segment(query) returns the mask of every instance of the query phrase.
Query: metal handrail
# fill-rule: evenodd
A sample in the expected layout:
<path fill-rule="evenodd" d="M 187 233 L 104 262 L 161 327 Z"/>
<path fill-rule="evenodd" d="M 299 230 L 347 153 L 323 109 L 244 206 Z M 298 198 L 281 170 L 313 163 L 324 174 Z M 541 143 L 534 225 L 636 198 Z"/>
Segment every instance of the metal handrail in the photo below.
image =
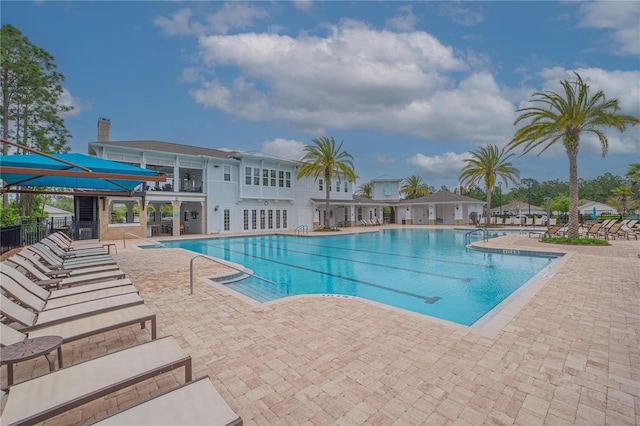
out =
<path fill-rule="evenodd" d="M 221 261 L 212 257 L 202 254 L 197 254 L 191 258 L 190 263 L 190 291 L 189 295 L 194 295 L 193 286 L 193 280 L 194 276 L 193 269 L 193 265 L 196 258 L 202 257 L 224 266 L 228 267 L 237 271 L 259 279 L 273 285 L 282 285 L 282 283 L 277 283 L 257 275 L 252 272 L 249 272 L 245 269 L 241 269 L 234 266 L 226 262 Z M 288 288 L 288 283 L 284 283 L 287 294 L 289 293 Z"/>
<path fill-rule="evenodd" d="M 466 232 L 464 236 L 465 240 L 465 246 L 469 244 L 470 244 L 470 236 L 474 233 L 479 232 L 483 232 L 483 241 L 488 241 L 488 229 L 486 228 L 479 228 Z"/>
<path fill-rule="evenodd" d="M 133 236 L 146 241 L 153 243 L 154 245 L 158 245 L 166 248 L 167 246 L 159 242 L 142 237 L 136 234 L 127 232 L 123 234 L 123 244 L 125 249 L 126 247 L 126 236 L 128 235 Z"/>
<path fill-rule="evenodd" d="M 298 235 L 298 231 L 300 231 L 300 233 L 308 233 L 308 226 L 304 224 L 295 228 L 294 233 L 295 231 L 295 235 Z"/>

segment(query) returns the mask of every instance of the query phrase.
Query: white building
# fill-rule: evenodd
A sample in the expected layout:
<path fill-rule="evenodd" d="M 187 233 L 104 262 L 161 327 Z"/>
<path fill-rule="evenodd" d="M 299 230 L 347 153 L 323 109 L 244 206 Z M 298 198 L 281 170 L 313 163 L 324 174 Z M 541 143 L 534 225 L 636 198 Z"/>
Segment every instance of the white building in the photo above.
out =
<path fill-rule="evenodd" d="M 372 199 L 354 196 L 355 183 L 345 179 L 335 179 L 330 182 L 316 181 L 313 177 L 297 178 L 300 162 L 275 158 L 262 154 L 253 154 L 190 146 L 153 140 L 121 141 L 109 141 L 109 119 L 100 119 L 98 126 L 99 141 L 89 143 L 89 154 L 108 160 L 123 162 L 140 167 L 164 171 L 168 181 L 160 186 L 152 182 L 140 187 L 133 197 L 101 197 L 97 200 L 79 200 L 97 211 L 94 216 L 99 218 L 101 238 L 120 238 L 126 232 L 145 235 L 216 234 L 252 232 L 274 232 L 299 228 L 313 229 L 324 226 L 325 196 L 325 184 L 330 188 L 329 227 L 358 226 L 368 219 L 381 224 L 385 206 L 390 208 L 390 222 L 410 224 L 466 224 L 471 212 L 482 212 L 483 202 L 451 193 L 438 193 L 414 200 L 400 200 L 400 178 L 382 176 L 372 181 Z"/>

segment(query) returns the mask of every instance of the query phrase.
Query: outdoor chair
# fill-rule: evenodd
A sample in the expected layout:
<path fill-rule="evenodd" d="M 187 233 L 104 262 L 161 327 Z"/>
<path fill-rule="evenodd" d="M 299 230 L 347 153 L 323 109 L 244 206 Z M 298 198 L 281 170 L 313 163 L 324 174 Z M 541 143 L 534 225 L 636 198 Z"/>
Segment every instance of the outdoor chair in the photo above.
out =
<path fill-rule="evenodd" d="M 89 274 L 59 278 L 52 278 L 39 271 L 35 266 L 20 256 L 13 256 L 2 264 L 3 269 L 8 267 L 18 270 L 22 269 L 31 277 L 35 280 L 46 283 L 48 285 L 52 284 L 59 288 L 64 287 L 87 284 L 97 282 L 106 281 L 125 278 L 125 273 L 120 269 L 97 272 Z"/>
<path fill-rule="evenodd" d="M 95 239 L 87 240 L 79 240 L 75 241 L 70 238 L 65 234 L 61 232 L 56 232 L 48 236 L 57 241 L 61 246 L 73 249 L 100 248 L 103 247 L 102 246 L 99 240 Z"/>
<path fill-rule="evenodd" d="M 19 330 L 25 332 L 86 317 L 120 309 L 144 303 L 143 299 L 136 293 L 129 293 L 75 304 L 45 311 L 33 312 L 11 300 L 4 294 L 0 294 L 0 314 L 21 325 Z"/>
<path fill-rule="evenodd" d="M 593 236 L 595 237 L 605 222 L 601 223 L 596 223 L 592 225 L 589 229 L 580 232 L 580 236 L 583 237 L 588 237 Z"/>
<path fill-rule="evenodd" d="M 131 284 L 126 286 L 121 286 L 67 295 L 50 298 L 52 293 L 39 287 L 31 282 L 32 286 L 25 286 L 3 271 L 1 275 L 0 287 L 4 291 L 12 296 L 23 304 L 36 311 L 43 311 L 98 299 L 132 293 L 138 293 L 137 289 Z M 43 292 L 35 294 L 36 289 Z"/>
<path fill-rule="evenodd" d="M 117 412 L 92 424 L 102 426 L 136 425 L 141 426 L 145 425 L 152 426 L 161 424 L 182 425 L 200 425 L 241 426 L 244 422 L 227 404 L 214 387 L 208 376 L 205 376 L 180 386 L 127 409 Z"/>
<path fill-rule="evenodd" d="M 63 259 L 73 258 L 96 257 L 105 257 L 109 256 L 106 250 L 102 249 L 99 251 L 93 250 L 81 251 L 83 250 L 66 251 L 61 248 L 49 239 L 45 238 L 39 242 L 44 245 L 56 255 Z"/>
<path fill-rule="evenodd" d="M 89 245 L 78 245 L 70 246 L 66 241 L 62 240 L 55 234 L 51 234 L 44 239 L 52 242 L 58 246 L 58 247 L 67 252 L 89 253 L 93 252 L 100 253 L 105 251 L 101 244 L 93 243 Z"/>
<path fill-rule="evenodd" d="M 173 337 L 169 336 L 112 353 L 77 364 L 19 383 L 8 388 L 5 408 L 0 419 L 3 425 L 22 425 L 38 423 L 62 413 L 164 373 L 185 367 L 185 382 L 190 382 L 192 378 L 192 370 L 191 357 L 182 350 Z M 180 411 L 180 407 L 172 407 L 173 410 Z"/>
<path fill-rule="evenodd" d="M 70 269 L 111 264 L 116 264 L 116 261 L 110 256 L 106 257 L 94 258 L 64 259 L 58 256 L 57 256 L 44 245 L 39 243 L 37 243 L 25 248 L 38 256 L 45 261 L 50 268 L 54 269 L 54 267 L 62 267 Z"/>
<path fill-rule="evenodd" d="M 41 257 L 30 251 L 25 249 L 17 253 L 14 257 L 19 257 L 30 263 L 41 272 L 48 277 L 71 276 L 77 276 L 100 272 L 117 270 L 120 268 L 115 264 L 110 264 L 77 268 L 64 269 L 61 264 L 59 267 L 52 268 L 46 265 Z"/>
<path fill-rule="evenodd" d="M 604 233 L 604 238 L 608 240 L 610 236 L 611 237 L 616 240 L 616 236 L 621 232 L 622 223 L 614 223 L 611 227 L 607 228 Z"/>

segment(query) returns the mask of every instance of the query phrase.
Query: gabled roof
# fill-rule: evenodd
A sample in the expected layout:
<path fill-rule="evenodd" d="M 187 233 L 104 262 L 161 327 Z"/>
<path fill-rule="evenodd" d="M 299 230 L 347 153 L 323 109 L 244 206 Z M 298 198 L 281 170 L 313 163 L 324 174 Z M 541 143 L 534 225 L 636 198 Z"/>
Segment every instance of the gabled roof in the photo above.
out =
<path fill-rule="evenodd" d="M 415 199 L 406 199 L 400 200 L 400 204 L 414 204 L 437 203 L 482 203 L 484 201 L 461 195 L 446 191 L 440 191 Z"/>
<path fill-rule="evenodd" d="M 403 180 L 402 178 L 398 178 L 390 175 L 384 174 L 373 179 L 369 182 L 399 182 Z"/>
<path fill-rule="evenodd" d="M 90 142 L 89 147 L 95 146 L 108 147 L 112 146 L 149 151 L 155 151 L 176 154 L 180 154 L 196 156 L 204 156 L 227 159 L 240 154 L 235 151 L 228 151 L 180 144 L 153 140 L 136 140 L 132 141 L 119 141 L 97 142 Z"/>

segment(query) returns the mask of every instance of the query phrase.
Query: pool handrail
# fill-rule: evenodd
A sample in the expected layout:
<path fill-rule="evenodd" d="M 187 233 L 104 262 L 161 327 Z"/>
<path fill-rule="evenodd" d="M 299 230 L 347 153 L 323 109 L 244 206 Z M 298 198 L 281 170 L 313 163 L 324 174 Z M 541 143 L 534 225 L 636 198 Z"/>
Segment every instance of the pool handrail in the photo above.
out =
<path fill-rule="evenodd" d="M 123 244 L 125 249 L 126 247 L 126 236 L 128 235 L 133 236 L 146 241 L 153 243 L 154 245 L 158 245 L 166 248 L 166 245 L 163 244 L 159 242 L 149 239 L 145 238 L 133 233 L 132 233 L 127 232 L 123 234 Z"/>
<path fill-rule="evenodd" d="M 484 242 L 488 241 L 488 229 L 483 227 L 484 228 L 479 228 L 469 231 L 464 234 L 465 242 L 465 246 L 469 245 L 470 243 L 470 239 L 472 234 L 480 231 L 483 232 L 483 240 Z"/>
<path fill-rule="evenodd" d="M 189 295 L 194 295 L 193 284 L 193 279 L 194 275 L 193 270 L 193 266 L 195 259 L 201 257 L 230 268 L 247 275 L 258 279 L 266 282 L 273 285 L 280 285 L 284 284 L 287 294 L 289 293 L 288 288 L 288 283 L 277 283 L 257 275 L 252 272 L 249 272 L 245 269 L 241 269 L 230 264 L 230 263 L 222 261 L 207 255 L 201 254 L 197 254 L 191 258 L 190 263 L 190 291 Z"/>
<path fill-rule="evenodd" d="M 298 235 L 298 231 L 299 231 L 301 235 L 303 233 L 307 234 L 308 232 L 308 226 L 304 224 L 302 225 L 297 226 L 294 231 L 295 235 Z"/>

